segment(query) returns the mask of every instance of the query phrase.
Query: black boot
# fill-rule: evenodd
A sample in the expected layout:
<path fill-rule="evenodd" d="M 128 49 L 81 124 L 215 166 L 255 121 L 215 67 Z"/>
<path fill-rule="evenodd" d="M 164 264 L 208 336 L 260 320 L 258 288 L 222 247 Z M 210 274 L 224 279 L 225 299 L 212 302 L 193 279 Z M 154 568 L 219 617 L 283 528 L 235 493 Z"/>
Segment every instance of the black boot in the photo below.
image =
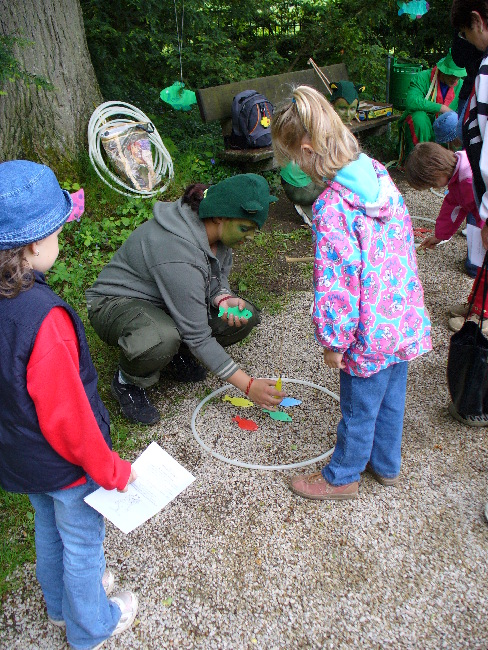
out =
<path fill-rule="evenodd" d="M 119 381 L 119 371 L 117 370 L 111 383 L 111 390 L 112 394 L 119 404 L 123 415 L 129 420 L 147 425 L 151 425 L 157 423 L 160 419 L 159 413 L 149 400 L 144 389 L 133 384 L 124 384 Z"/>
<path fill-rule="evenodd" d="M 172 359 L 165 369 L 165 374 L 172 379 L 184 383 L 204 381 L 207 375 L 207 371 L 191 353 L 187 347 L 182 345 L 179 349 L 178 352 Z"/>

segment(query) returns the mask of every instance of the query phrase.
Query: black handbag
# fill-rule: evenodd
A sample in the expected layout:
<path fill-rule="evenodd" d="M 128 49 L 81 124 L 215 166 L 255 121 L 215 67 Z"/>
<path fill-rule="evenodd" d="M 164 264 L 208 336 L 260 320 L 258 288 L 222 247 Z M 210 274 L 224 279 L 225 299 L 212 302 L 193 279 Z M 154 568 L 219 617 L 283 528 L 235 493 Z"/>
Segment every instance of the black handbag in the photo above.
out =
<path fill-rule="evenodd" d="M 467 416 L 480 416 L 488 413 L 488 339 L 483 335 L 482 330 L 485 308 L 487 304 L 488 284 L 488 251 L 484 259 L 481 271 L 476 280 L 465 321 L 461 329 L 452 336 L 450 341 L 447 366 L 447 380 L 450 395 L 455 408 L 458 413 Z M 476 295 L 479 291 L 482 277 L 484 279 L 483 286 L 483 307 L 479 323 L 467 320 L 471 311 Z"/>

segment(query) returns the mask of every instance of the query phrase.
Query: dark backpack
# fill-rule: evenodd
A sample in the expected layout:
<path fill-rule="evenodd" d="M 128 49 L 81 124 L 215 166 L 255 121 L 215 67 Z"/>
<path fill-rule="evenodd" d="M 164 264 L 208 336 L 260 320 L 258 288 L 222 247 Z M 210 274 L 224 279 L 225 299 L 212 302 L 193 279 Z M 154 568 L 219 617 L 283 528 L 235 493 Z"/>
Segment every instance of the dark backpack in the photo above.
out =
<path fill-rule="evenodd" d="M 232 116 L 232 131 L 230 141 L 231 147 L 245 149 L 243 148 L 271 147 L 271 119 L 273 112 L 273 106 L 265 96 L 254 90 L 246 90 L 236 95 L 233 100 L 231 112 Z"/>

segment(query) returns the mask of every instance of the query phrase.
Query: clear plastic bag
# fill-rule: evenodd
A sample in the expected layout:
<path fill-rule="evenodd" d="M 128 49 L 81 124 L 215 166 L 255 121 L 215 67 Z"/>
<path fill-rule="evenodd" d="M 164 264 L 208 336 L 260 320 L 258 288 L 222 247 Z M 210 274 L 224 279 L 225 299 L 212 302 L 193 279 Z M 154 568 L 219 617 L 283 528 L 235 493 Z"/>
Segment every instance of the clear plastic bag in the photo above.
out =
<path fill-rule="evenodd" d="M 154 126 L 150 123 L 124 122 L 126 123 L 117 123 L 108 127 L 101 135 L 101 142 L 110 161 L 123 176 L 136 189 L 140 191 L 151 191 L 156 183 L 157 179 L 154 168 L 151 144 L 147 134 L 154 132 Z"/>

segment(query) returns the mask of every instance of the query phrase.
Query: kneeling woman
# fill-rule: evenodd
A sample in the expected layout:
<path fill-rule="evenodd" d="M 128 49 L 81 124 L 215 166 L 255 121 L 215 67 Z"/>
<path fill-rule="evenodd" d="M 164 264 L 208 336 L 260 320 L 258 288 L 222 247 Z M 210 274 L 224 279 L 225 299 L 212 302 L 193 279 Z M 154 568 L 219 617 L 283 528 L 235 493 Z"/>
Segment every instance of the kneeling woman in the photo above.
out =
<path fill-rule="evenodd" d="M 138 227 L 115 254 L 86 294 L 89 319 L 94 329 L 105 343 L 120 347 L 119 365 L 111 384 L 112 393 L 128 419 L 145 424 L 155 424 L 159 419 L 159 414 L 146 395 L 145 389 L 157 383 L 163 368 L 168 377 L 181 381 L 199 381 L 205 378 L 206 371 L 199 362 L 222 379 L 231 383 L 258 405 L 265 408 L 275 407 L 285 394 L 275 390 L 273 381 L 266 379 L 254 379 L 241 370 L 224 348 L 245 338 L 260 321 L 258 310 L 255 306 L 234 295 L 229 286 L 228 277 L 232 263 L 232 248 L 254 237 L 255 230 L 263 225 L 268 216 L 269 204 L 275 201 L 264 178 L 255 174 L 242 174 L 224 180 L 213 186 L 198 184 L 189 186 L 182 197 L 174 202 L 157 202 L 153 208 L 154 218 Z M 219 317 L 219 311 L 237 306 L 252 313 L 247 319 L 226 313 Z"/>

